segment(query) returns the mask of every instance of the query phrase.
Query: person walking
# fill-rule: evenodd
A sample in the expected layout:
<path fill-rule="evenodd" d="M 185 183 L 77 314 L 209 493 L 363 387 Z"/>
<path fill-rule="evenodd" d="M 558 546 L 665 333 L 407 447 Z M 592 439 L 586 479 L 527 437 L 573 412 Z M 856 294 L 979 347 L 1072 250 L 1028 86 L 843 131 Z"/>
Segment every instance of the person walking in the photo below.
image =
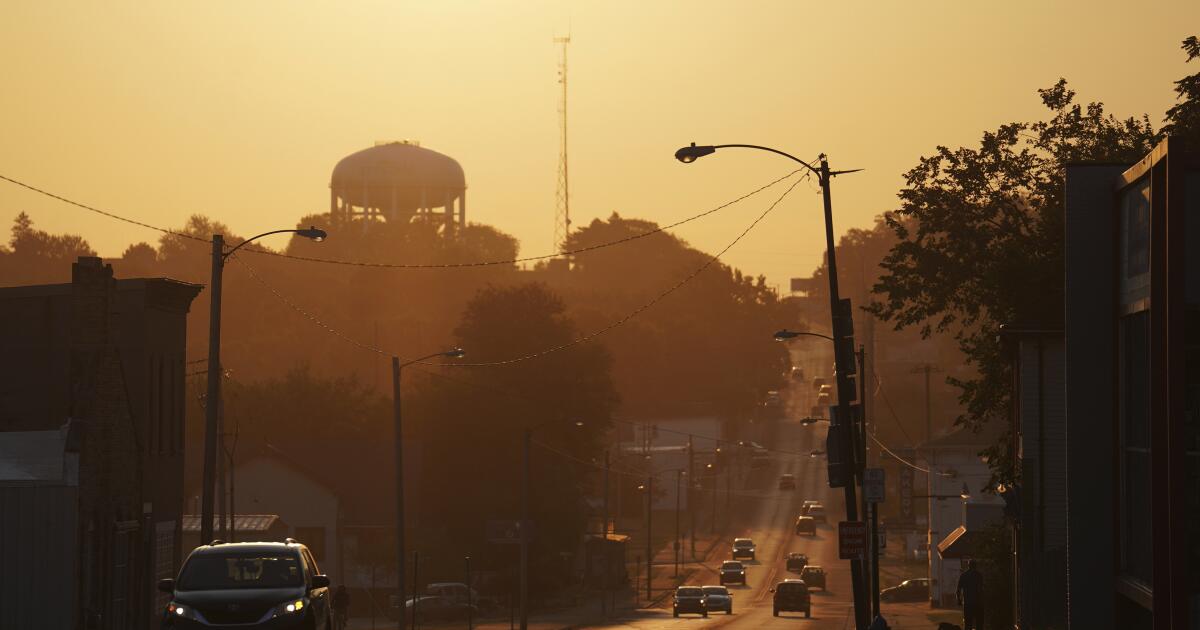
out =
<path fill-rule="evenodd" d="M 348 622 L 348 611 L 350 603 L 350 596 L 348 591 L 344 585 L 339 585 L 336 590 L 332 599 L 332 606 L 334 614 L 334 625 L 336 630 L 345 630 Z"/>
<path fill-rule="evenodd" d="M 964 622 L 963 630 L 984 630 L 983 578 L 977 569 L 976 560 L 968 560 L 968 569 L 961 574 L 957 584 L 956 594 L 958 603 L 963 606 Z"/>

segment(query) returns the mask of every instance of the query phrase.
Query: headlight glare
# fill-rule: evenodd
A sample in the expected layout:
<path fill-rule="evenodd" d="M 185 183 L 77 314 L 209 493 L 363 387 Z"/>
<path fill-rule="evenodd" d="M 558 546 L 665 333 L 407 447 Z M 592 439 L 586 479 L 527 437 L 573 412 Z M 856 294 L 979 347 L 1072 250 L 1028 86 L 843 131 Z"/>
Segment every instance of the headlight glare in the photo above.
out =
<path fill-rule="evenodd" d="M 299 599 L 289 600 L 276 606 L 274 613 L 277 616 L 299 613 L 309 604 L 306 598 L 301 598 Z"/>

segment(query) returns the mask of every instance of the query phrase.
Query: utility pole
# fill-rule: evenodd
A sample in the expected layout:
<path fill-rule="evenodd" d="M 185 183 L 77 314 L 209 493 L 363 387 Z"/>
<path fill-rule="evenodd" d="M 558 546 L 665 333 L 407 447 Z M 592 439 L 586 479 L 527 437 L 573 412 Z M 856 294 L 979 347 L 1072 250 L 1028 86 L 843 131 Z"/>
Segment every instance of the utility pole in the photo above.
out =
<path fill-rule="evenodd" d="M 528 428 L 524 430 L 523 449 L 522 488 L 521 500 L 522 516 L 520 527 L 520 626 L 521 630 L 528 630 L 528 568 L 529 562 L 530 530 L 529 510 L 530 458 L 532 435 L 532 429 Z"/>
<path fill-rule="evenodd" d="M 935 570 L 935 562 L 932 550 L 935 544 L 934 537 L 942 533 L 934 529 L 934 495 L 938 494 L 934 487 L 935 452 L 930 446 L 932 439 L 931 373 L 943 371 L 927 363 L 922 366 L 913 369 L 910 373 L 923 373 L 924 377 L 925 403 L 925 421 L 926 425 L 925 440 L 925 457 L 927 465 L 927 512 L 927 559 L 929 576 L 932 584 L 935 576 L 939 571 Z M 933 595 L 931 588 L 931 604 Z"/>
<path fill-rule="evenodd" d="M 674 549 L 674 577 L 679 578 L 680 559 L 682 548 L 680 535 L 681 535 L 680 523 L 681 509 L 681 496 L 682 492 L 681 483 L 684 470 L 681 468 L 676 470 L 677 475 L 676 494 L 675 526 Z"/>
<path fill-rule="evenodd" d="M 687 505 L 689 512 L 689 517 L 690 523 L 689 527 L 690 549 L 691 558 L 694 562 L 696 556 L 695 541 L 695 537 L 696 531 L 695 527 L 696 521 L 695 498 L 694 487 L 697 482 L 697 479 L 694 473 L 694 453 L 693 436 L 688 435 L 688 469 L 687 473 L 689 481 L 687 488 Z"/>
<path fill-rule="evenodd" d="M 648 602 L 651 600 L 653 551 L 652 542 L 652 519 L 653 497 L 653 474 L 647 476 L 646 486 L 646 573 L 647 577 L 646 584 L 646 597 Z"/>
<path fill-rule="evenodd" d="M 401 390 L 401 368 L 399 358 L 392 356 L 392 374 L 394 437 L 395 495 L 397 515 L 396 525 L 397 589 L 401 604 L 401 610 L 397 620 L 397 630 L 405 630 L 405 616 L 403 608 L 406 594 L 405 573 L 406 550 L 405 545 L 405 512 L 402 423 Z M 414 612 L 417 605 L 414 601 Z"/>
<path fill-rule="evenodd" d="M 208 545 L 213 537 L 215 469 L 219 429 L 218 406 L 221 399 L 220 382 L 221 371 L 220 352 L 222 278 L 224 258 L 224 242 L 222 234 L 212 236 L 212 251 L 210 293 L 209 349 L 207 367 L 207 383 L 204 455 L 202 474 L 202 496 L 200 544 Z"/>
<path fill-rule="evenodd" d="M 610 573 L 610 562 L 608 533 L 609 525 L 609 484 L 610 462 L 610 452 L 606 450 L 605 455 L 603 500 L 602 553 L 604 565 L 601 604 L 602 615 L 606 616 L 608 612 L 608 596 Z"/>
<path fill-rule="evenodd" d="M 473 630 L 472 600 L 472 585 L 471 576 L 470 557 L 466 555 L 465 560 L 466 583 L 467 589 L 467 612 L 468 630 Z"/>

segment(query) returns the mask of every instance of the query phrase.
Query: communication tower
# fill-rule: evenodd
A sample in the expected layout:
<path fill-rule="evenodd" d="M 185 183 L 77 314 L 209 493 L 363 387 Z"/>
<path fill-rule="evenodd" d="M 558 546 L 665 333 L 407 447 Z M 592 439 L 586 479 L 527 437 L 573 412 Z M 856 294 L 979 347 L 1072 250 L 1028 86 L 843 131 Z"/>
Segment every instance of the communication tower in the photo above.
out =
<path fill-rule="evenodd" d="M 558 82 L 561 86 L 560 97 L 558 109 L 559 117 L 560 145 L 557 178 L 555 223 L 554 228 L 554 245 L 560 251 L 565 251 L 571 223 L 570 216 L 568 162 L 567 55 L 567 47 L 570 42 L 569 36 L 553 38 L 553 42 L 560 45 L 561 53 L 558 68 Z"/>

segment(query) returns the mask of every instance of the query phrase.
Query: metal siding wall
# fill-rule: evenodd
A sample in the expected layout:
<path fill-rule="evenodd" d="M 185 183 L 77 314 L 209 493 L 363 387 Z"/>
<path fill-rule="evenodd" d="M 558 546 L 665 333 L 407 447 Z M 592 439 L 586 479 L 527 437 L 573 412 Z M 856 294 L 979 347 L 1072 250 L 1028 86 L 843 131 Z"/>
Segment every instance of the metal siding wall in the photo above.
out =
<path fill-rule="evenodd" d="M 1044 490 L 1046 495 L 1045 544 L 1047 551 L 1065 549 L 1067 532 L 1066 495 L 1066 441 L 1063 343 L 1059 340 L 1047 339 L 1044 347 L 1043 378 L 1044 394 L 1043 408 L 1045 428 L 1045 469 Z"/>
<path fill-rule="evenodd" d="M 0 628 L 73 628 L 75 624 L 76 601 L 75 592 L 76 520 L 77 488 L 60 486 L 0 486 L 0 572 Z"/>

